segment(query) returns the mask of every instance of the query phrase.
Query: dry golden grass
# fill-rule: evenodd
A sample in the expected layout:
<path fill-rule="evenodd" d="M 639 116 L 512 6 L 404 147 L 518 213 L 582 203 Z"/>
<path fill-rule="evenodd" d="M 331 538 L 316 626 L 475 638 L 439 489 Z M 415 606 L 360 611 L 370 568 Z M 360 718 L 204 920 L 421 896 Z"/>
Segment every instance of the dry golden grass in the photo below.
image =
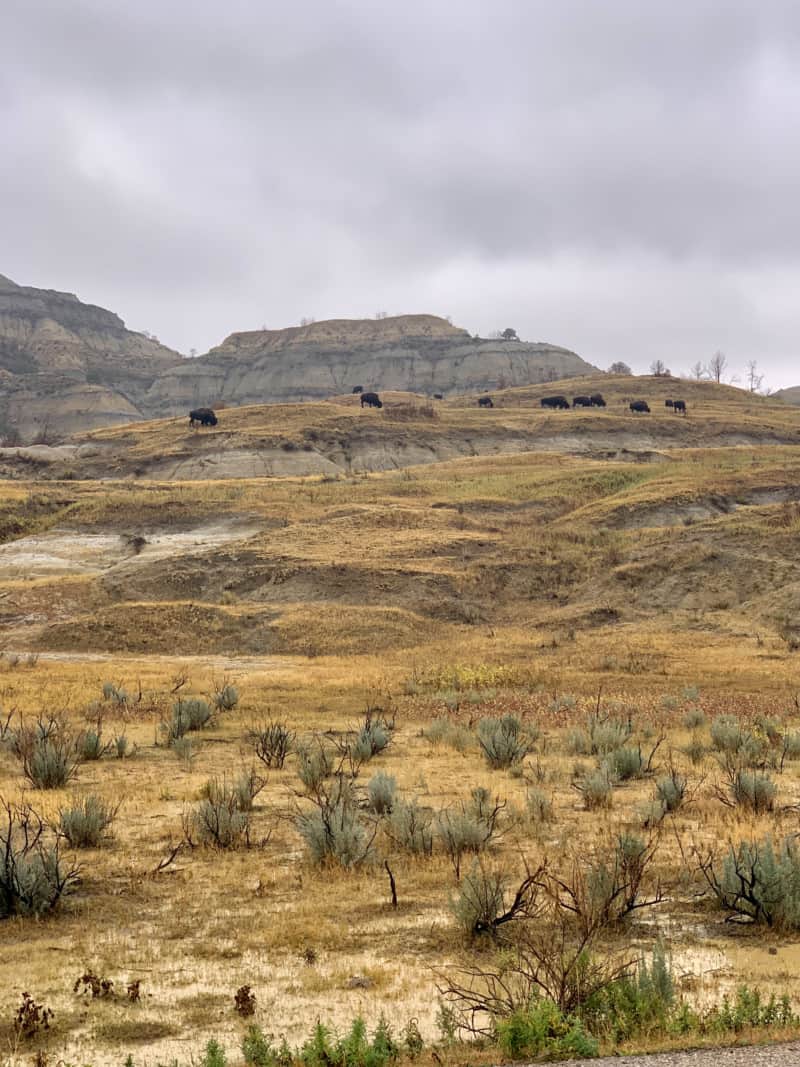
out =
<path fill-rule="evenodd" d="M 30 799 L 50 817 L 74 794 L 96 793 L 122 806 L 108 845 L 83 854 L 83 882 L 54 917 L 4 922 L 0 983 L 0 1041 L 24 988 L 57 1011 L 51 1050 L 70 1059 L 117 1062 L 130 1048 L 148 1058 L 186 1057 L 212 1035 L 232 1043 L 243 1026 L 233 1012 L 233 992 L 248 983 L 259 997 L 256 1021 L 296 1042 L 319 1016 L 342 1025 L 359 1012 L 401 1025 L 414 1016 L 427 1036 L 435 1031 L 435 972 L 474 953 L 455 928 L 448 901 L 457 888 L 451 865 L 439 852 L 427 861 L 404 857 L 381 832 L 375 841 L 398 879 L 399 907 L 389 907 L 387 875 L 378 863 L 350 872 L 310 864 L 294 822 L 300 786 L 292 762 L 270 773 L 253 815 L 253 837 L 267 843 L 227 854 L 196 848 L 154 875 L 210 777 L 230 780 L 253 761 L 247 730 L 269 718 L 285 720 L 300 736 L 352 728 L 368 703 L 396 711 L 397 727 L 391 747 L 361 772 L 362 782 L 381 769 L 394 776 L 403 795 L 440 810 L 482 785 L 507 802 L 504 833 L 486 859 L 513 876 L 545 856 L 556 866 L 603 851 L 620 828 L 640 828 L 653 779 L 617 786 L 611 808 L 587 816 L 572 777 L 594 760 L 569 752 L 569 732 L 583 723 L 597 700 L 632 721 L 644 748 L 663 730 L 660 766 L 670 757 L 690 778 L 697 796 L 665 829 L 655 872 L 669 885 L 669 900 L 625 928 L 618 939 L 638 950 L 664 936 L 691 995 L 705 1002 L 744 979 L 794 993 L 798 944 L 726 926 L 700 890 L 691 849 L 750 835 L 793 833 L 800 794 L 800 766 L 790 762 L 778 776 L 779 811 L 752 819 L 725 807 L 713 795 L 719 768 L 710 756 L 696 767 L 683 752 L 692 734 L 683 724 L 686 686 L 698 685 L 705 714 L 775 715 L 786 728 L 799 728 L 797 657 L 790 649 L 800 602 L 798 485 L 800 446 L 686 448 L 686 439 L 651 463 L 541 452 L 474 457 L 367 476 L 169 483 L 134 481 L 0 482 L 0 627 L 0 707 L 27 718 L 58 710 L 78 729 L 108 680 L 142 699 L 105 716 L 105 735 L 123 730 L 138 749 L 134 758 L 83 764 L 70 790 L 50 794 L 27 789 L 15 757 L 0 745 L 0 796 Z M 767 442 L 796 431 L 800 412 L 711 385 L 606 378 L 600 387 L 619 409 L 630 391 L 685 395 L 704 420 L 653 415 L 674 434 L 728 434 L 744 422 Z M 444 716 L 470 730 L 479 718 L 510 712 L 538 725 L 542 734 L 525 773 L 553 798 L 554 820 L 538 827 L 523 818 L 527 778 L 488 769 L 474 740 L 462 753 L 422 736 L 432 720 Z M 350 397 L 339 403 L 225 410 L 219 431 L 237 438 L 343 432 L 363 416 Z M 532 406 L 553 387 L 499 393 L 493 412 L 478 412 L 456 400 L 437 405 L 435 433 L 480 426 L 554 425 L 565 416 L 586 429 L 632 418 L 619 412 L 543 413 Z M 240 689 L 241 704 L 198 735 L 195 760 L 182 762 L 162 743 L 158 728 L 183 673 L 182 693 L 204 694 L 228 676 Z M 98 442 L 120 442 L 141 460 L 184 446 L 185 419 L 93 433 Z M 87 967 L 123 985 L 141 978 L 143 1002 L 80 1000 L 71 985 Z M 368 423 L 361 427 L 414 437 L 413 416 Z"/>

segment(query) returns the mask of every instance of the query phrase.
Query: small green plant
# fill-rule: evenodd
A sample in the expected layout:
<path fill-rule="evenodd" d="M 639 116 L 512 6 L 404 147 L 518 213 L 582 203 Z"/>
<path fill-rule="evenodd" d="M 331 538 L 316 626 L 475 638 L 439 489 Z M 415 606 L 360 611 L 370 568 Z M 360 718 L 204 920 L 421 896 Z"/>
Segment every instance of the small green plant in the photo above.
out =
<path fill-rule="evenodd" d="M 76 740 L 76 752 L 80 762 L 90 762 L 99 760 L 112 748 L 112 742 L 103 742 L 100 725 L 95 729 L 89 729 L 81 733 Z"/>
<path fill-rule="evenodd" d="M 298 744 L 295 749 L 297 758 L 297 773 L 303 785 L 308 793 L 313 794 L 319 791 L 328 777 L 333 773 L 334 765 L 334 752 L 319 737 L 306 744 Z"/>
<path fill-rule="evenodd" d="M 200 1067 L 227 1067 L 227 1061 L 225 1052 L 221 1045 L 215 1040 L 211 1038 L 206 1045 L 202 1056 L 200 1060 Z"/>
<path fill-rule="evenodd" d="M 118 807 L 108 804 L 101 798 L 92 793 L 75 802 L 71 807 L 59 809 L 59 829 L 70 845 L 75 848 L 89 848 L 98 847 L 103 842 L 107 831 L 117 815 Z"/>
<path fill-rule="evenodd" d="M 545 1053 L 548 1058 L 579 1057 L 593 1058 L 599 1054 L 599 1042 L 586 1031 L 582 1022 L 577 1016 L 565 1015 L 557 1005 L 550 1000 L 539 999 L 526 1009 L 519 1009 L 496 1023 L 497 1039 L 503 1052 L 512 1059 L 538 1058 Z"/>

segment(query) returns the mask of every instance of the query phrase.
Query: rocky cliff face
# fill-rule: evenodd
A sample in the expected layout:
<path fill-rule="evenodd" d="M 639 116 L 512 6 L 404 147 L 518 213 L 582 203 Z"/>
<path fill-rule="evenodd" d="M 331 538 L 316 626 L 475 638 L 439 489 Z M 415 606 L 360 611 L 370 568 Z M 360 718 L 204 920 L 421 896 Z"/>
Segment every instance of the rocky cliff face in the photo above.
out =
<path fill-rule="evenodd" d="M 127 330 L 120 317 L 99 307 L 82 303 L 72 294 L 21 286 L 0 275 L 0 437 L 29 441 L 41 437 L 57 437 L 77 430 L 143 418 L 143 400 L 154 379 L 166 369 L 183 361 L 180 355 L 142 334 Z"/>
<path fill-rule="evenodd" d="M 196 404 L 238 404 L 314 400 L 351 392 L 354 386 L 377 390 L 393 390 L 450 395 L 528 384 L 593 373 L 595 368 L 567 349 L 548 344 L 476 339 L 445 320 L 431 315 L 411 315 L 374 320 L 331 320 L 285 330 L 235 333 L 206 355 L 167 370 L 154 384 L 147 397 L 148 408 L 162 414 L 176 413 Z"/>
<path fill-rule="evenodd" d="M 81 302 L 72 294 L 20 286 L 0 275 L 0 439 L 10 443 L 62 437 L 74 432 L 156 416 L 182 414 L 193 406 L 317 400 L 352 391 L 353 387 L 449 395 L 531 384 L 592 373 L 595 369 L 569 350 L 552 345 L 479 339 L 433 315 L 412 315 L 370 320 L 330 320 L 282 330 L 234 333 L 204 356 L 188 360 L 143 334 L 129 331 L 117 314 Z"/>

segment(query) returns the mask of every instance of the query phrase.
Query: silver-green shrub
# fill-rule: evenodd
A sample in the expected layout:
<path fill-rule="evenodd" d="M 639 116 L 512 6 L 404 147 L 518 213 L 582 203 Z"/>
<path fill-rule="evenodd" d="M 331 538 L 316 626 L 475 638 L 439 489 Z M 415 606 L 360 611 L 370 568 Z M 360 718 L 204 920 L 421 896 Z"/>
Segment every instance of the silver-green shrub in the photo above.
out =
<path fill-rule="evenodd" d="M 310 858 L 317 864 L 332 861 L 346 868 L 358 866 L 370 856 L 375 831 L 365 824 L 351 780 L 339 776 L 335 779 L 329 792 L 321 791 L 316 797 L 314 810 L 299 814 L 296 821 L 297 828 L 306 845 Z"/>
<path fill-rule="evenodd" d="M 118 809 L 94 794 L 90 794 L 75 802 L 70 807 L 59 809 L 59 829 L 70 845 L 75 848 L 86 848 L 97 847 L 102 843 L 108 828 L 115 818 Z"/>
<path fill-rule="evenodd" d="M 377 815 L 387 815 L 391 813 L 396 802 L 397 784 L 395 778 L 383 772 L 379 772 L 367 783 L 367 805 L 370 811 Z"/>
<path fill-rule="evenodd" d="M 487 870 L 475 859 L 462 880 L 457 895 L 451 898 L 450 907 L 458 925 L 470 937 L 493 929 L 497 918 L 504 912 L 505 881 L 500 873 Z"/>
<path fill-rule="evenodd" d="M 395 805 L 385 825 L 387 835 L 397 846 L 414 855 L 421 856 L 431 856 L 433 849 L 433 827 L 434 815 L 430 809 L 422 807 L 416 799 L 409 802 L 400 800 Z"/>
<path fill-rule="evenodd" d="M 484 756 L 489 766 L 495 769 L 505 769 L 520 764 L 533 748 L 538 732 L 533 726 L 523 727 L 521 721 L 516 716 L 509 714 L 498 718 L 483 718 L 478 725 L 478 741 Z"/>

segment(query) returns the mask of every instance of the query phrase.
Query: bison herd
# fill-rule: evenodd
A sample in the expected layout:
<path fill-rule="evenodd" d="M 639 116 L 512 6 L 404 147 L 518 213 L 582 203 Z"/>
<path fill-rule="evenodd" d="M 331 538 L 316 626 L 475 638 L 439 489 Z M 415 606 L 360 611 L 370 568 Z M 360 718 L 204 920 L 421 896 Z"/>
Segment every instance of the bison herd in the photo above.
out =
<path fill-rule="evenodd" d="M 540 398 L 541 408 L 556 410 L 567 410 L 576 408 L 607 407 L 606 402 L 601 394 L 583 395 L 574 397 L 571 404 L 565 395 L 557 395 Z M 215 412 L 209 408 L 198 408 L 189 412 L 190 426 L 216 426 L 218 422 Z M 361 408 L 368 407 L 381 409 L 383 405 L 378 393 L 370 391 L 365 392 L 362 386 L 355 386 L 351 393 L 359 396 Z M 664 406 L 676 413 L 687 415 L 687 406 L 685 400 L 675 399 L 667 399 Z M 629 409 L 632 414 L 648 414 L 652 411 L 645 400 L 634 400 L 629 403 Z M 477 401 L 478 408 L 494 408 L 492 396 L 482 394 Z M 434 399 L 442 399 L 442 394 L 434 394 Z"/>

